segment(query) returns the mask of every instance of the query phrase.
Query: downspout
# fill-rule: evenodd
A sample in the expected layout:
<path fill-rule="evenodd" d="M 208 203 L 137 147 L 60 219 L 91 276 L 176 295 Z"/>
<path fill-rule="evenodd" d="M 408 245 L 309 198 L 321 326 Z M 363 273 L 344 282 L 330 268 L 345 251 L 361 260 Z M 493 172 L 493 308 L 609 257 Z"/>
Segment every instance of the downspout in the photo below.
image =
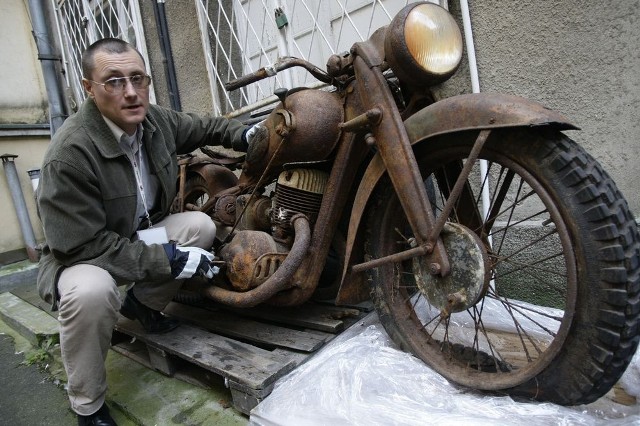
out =
<path fill-rule="evenodd" d="M 28 257 L 31 262 L 38 262 L 39 256 L 36 245 L 36 240 L 30 219 L 23 193 L 20 184 L 14 160 L 19 156 L 11 154 L 5 154 L 0 156 L 4 169 L 18 219 L 26 247 Z"/>
<path fill-rule="evenodd" d="M 470 75 L 472 88 L 472 93 L 480 93 L 480 88 L 478 70 L 476 59 L 474 43 L 470 15 L 468 4 L 468 0 L 460 0 L 460 5 L 463 23 L 464 35 L 468 58 Z M 481 193 L 483 217 L 486 219 L 489 213 L 490 199 L 488 180 L 488 166 L 486 160 L 479 160 L 480 170 L 480 184 L 487 182 L 487 185 L 483 185 L 482 195 Z M 495 283 L 492 279 L 490 283 L 491 288 L 495 291 Z M 492 244 L 492 236 L 489 234 L 488 239 L 489 244 Z"/>
<path fill-rule="evenodd" d="M 480 93 L 480 88 L 473 36 L 469 9 L 467 0 L 460 0 L 460 4 L 462 16 L 465 41 L 468 57 L 469 66 L 472 89 L 472 93 Z M 489 212 L 490 198 L 488 185 L 483 187 L 482 196 L 482 202 L 483 216 L 486 218 Z M 487 161 L 485 160 L 480 160 L 480 174 L 481 182 L 484 182 L 488 172 Z"/>
<path fill-rule="evenodd" d="M 40 60 L 48 99 L 51 134 L 52 137 L 68 116 L 64 99 L 64 92 L 61 85 L 55 65 L 56 62 L 61 60 L 60 56 L 54 52 L 54 44 L 53 39 L 49 33 L 44 10 L 41 0 L 29 0 L 28 3 L 32 27 L 32 33 L 34 37 L 38 52 L 38 59 Z"/>
<path fill-rule="evenodd" d="M 469 9 L 467 0 L 460 0 L 460 5 L 461 9 L 464 33 L 465 41 L 468 57 L 472 88 L 472 93 L 479 93 L 480 89 L 478 71 L 476 60 L 475 50 L 472 29 Z"/>
<path fill-rule="evenodd" d="M 163 61 L 171 107 L 173 110 L 180 111 L 182 110 L 178 87 L 169 34 L 165 10 L 165 0 L 152 1 L 160 45 L 163 56 Z"/>

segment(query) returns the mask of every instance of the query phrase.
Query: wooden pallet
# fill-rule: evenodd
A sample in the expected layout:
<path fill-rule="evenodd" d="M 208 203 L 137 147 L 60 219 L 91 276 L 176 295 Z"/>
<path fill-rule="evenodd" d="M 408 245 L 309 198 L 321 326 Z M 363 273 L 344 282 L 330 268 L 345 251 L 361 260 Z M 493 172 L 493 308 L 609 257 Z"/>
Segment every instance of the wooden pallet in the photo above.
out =
<path fill-rule="evenodd" d="M 230 390 L 232 405 L 239 411 L 245 414 L 272 392 L 274 383 L 302 363 L 340 333 L 372 310 L 372 305 L 368 303 L 349 308 L 337 307 L 330 303 L 312 302 L 293 308 L 260 307 L 248 309 L 231 310 L 208 301 L 192 301 L 189 305 L 175 302 L 169 304 L 165 310 L 166 314 L 179 319 L 183 323 L 176 329 L 166 334 L 147 334 L 138 322 L 120 317 L 113 334 L 112 349 L 148 367 L 167 375 L 201 386 L 219 386 L 221 382 Z M 48 305 L 39 298 L 35 287 L 30 286 L 12 290 L 13 294 L 57 318 L 57 314 L 51 312 Z"/>
<path fill-rule="evenodd" d="M 113 349 L 164 374 L 185 379 L 197 380 L 211 374 L 221 378 L 230 390 L 234 408 L 246 414 L 271 392 L 276 381 L 291 371 L 350 325 L 365 315 L 371 308 L 367 305 L 356 308 L 343 308 L 321 303 L 310 303 L 294 308 L 262 307 L 236 311 L 224 309 L 218 305 L 206 303 L 195 306 L 172 302 L 163 312 L 183 322 L 177 329 L 165 334 L 146 334 L 138 322 L 121 317 L 114 332 Z"/>

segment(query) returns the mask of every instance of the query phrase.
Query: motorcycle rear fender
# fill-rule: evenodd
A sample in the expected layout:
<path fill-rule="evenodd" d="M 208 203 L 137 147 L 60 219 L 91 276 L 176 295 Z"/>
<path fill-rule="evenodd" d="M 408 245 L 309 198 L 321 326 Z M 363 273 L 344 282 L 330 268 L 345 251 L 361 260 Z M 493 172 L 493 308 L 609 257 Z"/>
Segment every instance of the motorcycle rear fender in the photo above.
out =
<path fill-rule="evenodd" d="M 517 127 L 552 127 L 558 130 L 579 129 L 564 116 L 537 103 L 517 96 L 487 93 L 478 93 L 455 96 L 435 103 L 424 108 L 405 120 L 405 129 L 412 145 L 429 143 L 429 138 L 439 135 L 471 130 L 495 129 Z M 359 225 L 372 193 L 378 182 L 386 171 L 381 156 L 377 153 L 370 163 L 362 179 L 355 198 L 350 218 L 342 280 L 336 300 L 336 304 L 357 303 L 367 298 L 368 292 L 362 274 L 353 274 L 348 270 L 351 265 L 362 261 L 363 249 L 354 250 L 362 246 L 364 228 Z"/>

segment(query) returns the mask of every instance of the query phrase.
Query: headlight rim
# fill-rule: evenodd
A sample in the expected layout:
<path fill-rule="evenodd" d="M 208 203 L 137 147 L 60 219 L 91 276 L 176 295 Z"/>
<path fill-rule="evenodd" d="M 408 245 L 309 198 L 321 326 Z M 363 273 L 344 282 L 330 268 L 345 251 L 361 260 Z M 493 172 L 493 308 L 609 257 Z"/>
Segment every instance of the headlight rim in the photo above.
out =
<path fill-rule="evenodd" d="M 405 26 L 407 18 L 413 9 L 418 6 L 425 5 L 441 8 L 449 15 L 448 11 L 437 4 L 425 1 L 409 4 L 397 14 L 387 28 L 384 46 L 386 60 L 396 76 L 402 81 L 415 86 L 432 86 L 443 82 L 449 79 L 457 70 L 462 62 L 463 50 L 463 46 L 461 46 L 460 56 L 456 64 L 449 72 L 439 73 L 429 71 L 424 68 L 417 62 L 407 46 L 405 38 Z M 460 35 L 460 40 L 462 40 L 462 35 L 459 27 L 456 23 L 455 28 L 457 28 Z"/>

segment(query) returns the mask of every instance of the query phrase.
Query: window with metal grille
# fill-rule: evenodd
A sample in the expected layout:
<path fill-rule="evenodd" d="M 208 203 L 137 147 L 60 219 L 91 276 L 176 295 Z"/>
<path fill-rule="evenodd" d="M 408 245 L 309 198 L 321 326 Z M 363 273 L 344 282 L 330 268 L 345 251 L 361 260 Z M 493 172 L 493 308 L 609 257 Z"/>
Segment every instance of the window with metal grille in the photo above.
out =
<path fill-rule="evenodd" d="M 389 23 L 392 18 L 410 0 L 195 0 L 197 8 L 215 113 L 225 114 L 260 101 L 271 96 L 275 88 L 282 87 L 288 88 L 314 85 L 313 76 L 300 69 L 291 69 L 281 72 L 276 76 L 228 94 L 223 88 L 226 82 L 265 67 L 272 66 L 279 57 L 293 56 L 306 59 L 323 70 L 330 55 L 348 50 L 355 42 L 365 40 L 378 28 Z"/>
<path fill-rule="evenodd" d="M 148 58 L 138 1 L 131 0 L 53 0 L 56 13 L 56 22 L 61 38 L 67 82 L 73 93 L 75 100 L 79 105 L 86 97 L 81 82 L 82 77 L 81 62 L 82 52 L 92 43 L 100 39 L 108 37 L 115 37 L 120 38 L 134 45 L 142 54 L 148 65 Z M 151 102 L 155 102 L 153 87 L 150 91 Z"/>

